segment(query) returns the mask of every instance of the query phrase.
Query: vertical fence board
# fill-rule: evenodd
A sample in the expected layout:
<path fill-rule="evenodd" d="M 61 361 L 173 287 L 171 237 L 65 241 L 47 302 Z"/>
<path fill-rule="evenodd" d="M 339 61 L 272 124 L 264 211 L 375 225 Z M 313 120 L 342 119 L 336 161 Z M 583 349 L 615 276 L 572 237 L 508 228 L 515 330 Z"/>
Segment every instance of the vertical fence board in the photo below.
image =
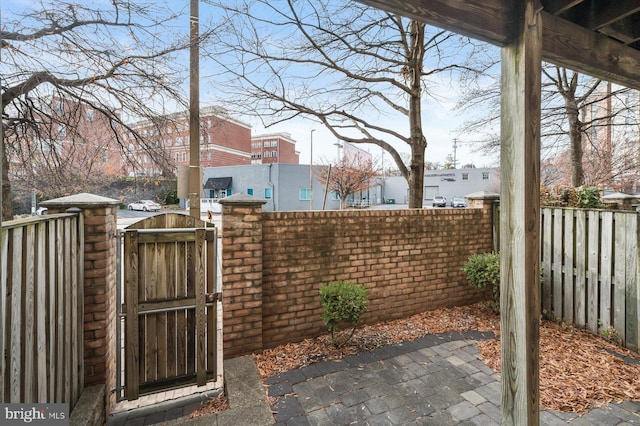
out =
<path fill-rule="evenodd" d="M 217 332 L 216 327 L 216 320 L 217 302 L 214 302 L 212 306 L 206 308 L 207 316 L 207 370 L 213 372 L 214 376 L 217 376 L 217 369 L 215 361 L 217 352 L 216 341 Z M 209 294 L 216 293 L 216 282 L 217 276 L 216 265 L 217 233 L 214 228 L 213 230 L 207 230 L 206 239 L 207 240 L 206 253 L 207 258 L 206 261 L 207 273 L 206 292 Z"/>
<path fill-rule="evenodd" d="M 71 401 L 75 401 L 80 397 L 79 393 L 78 378 L 81 373 L 78 369 L 82 366 L 81 360 L 84 356 L 75 349 L 82 340 L 78 340 L 78 307 L 83 301 L 79 300 L 78 293 L 80 285 L 78 284 L 79 277 L 77 265 L 79 264 L 78 241 L 78 235 L 76 231 L 76 222 L 71 220 L 68 222 L 70 235 L 69 247 L 70 269 L 71 280 L 69 284 L 71 289 L 71 302 L 70 317 L 66 319 L 70 324 L 70 339 L 72 348 L 71 353 L 71 361 L 70 378 L 71 384 L 70 388 L 71 394 Z"/>
<path fill-rule="evenodd" d="M 125 336 L 125 386 L 127 399 L 137 399 L 139 392 L 139 348 L 138 331 L 139 327 L 138 320 L 138 261 L 138 236 L 136 232 L 127 232 L 125 235 L 125 252 L 126 256 L 125 261 L 127 266 L 125 269 L 125 298 L 126 310 L 125 325 L 126 329 Z"/>
<path fill-rule="evenodd" d="M 140 359 L 146 361 L 146 375 L 141 382 L 153 381 L 158 378 L 158 345 L 156 320 L 157 314 L 145 315 L 146 328 L 145 332 L 148 337 L 146 340 L 146 356 Z M 157 278 L 157 247 L 155 243 L 148 243 L 141 246 L 141 251 L 143 251 L 145 256 L 143 278 L 140 283 L 141 288 L 145 289 L 145 296 L 144 300 L 148 301 L 156 299 L 157 295 L 157 287 L 158 283 Z"/>
<path fill-rule="evenodd" d="M 10 313 L 8 310 L 7 299 L 9 296 L 10 279 L 9 274 L 10 273 L 8 260 L 10 256 L 9 250 L 10 246 L 9 242 L 12 238 L 8 229 L 1 229 L 0 253 L 4 253 L 4 256 L 0 256 L 1 279 L 0 284 L 0 354 L 4 355 L 0 357 L 0 403 L 4 403 L 9 401 L 8 389 L 9 391 L 8 370 L 9 366 L 6 362 L 7 344 L 7 340 L 10 323 Z"/>
<path fill-rule="evenodd" d="M 24 393 L 22 402 L 30 403 L 36 401 L 35 388 L 36 384 L 34 375 L 36 367 L 36 362 L 35 358 L 36 354 L 35 335 L 35 324 L 33 312 L 33 308 L 35 304 L 35 265 L 34 261 L 35 229 L 35 224 L 31 224 L 25 228 L 25 233 L 23 241 L 23 255 L 22 262 L 23 278 L 22 282 L 23 290 L 23 304 L 22 308 L 23 316 L 23 340 L 24 344 L 23 351 L 23 367 L 22 376 Z"/>
<path fill-rule="evenodd" d="M 0 257 L 0 354 L 3 356 L 0 356 L 0 403 L 4 403 L 6 399 L 5 395 L 7 374 L 5 358 L 5 349 L 6 345 L 5 341 L 7 321 L 7 308 L 6 299 L 8 294 L 7 290 L 8 274 L 8 261 L 9 239 L 9 230 L 2 229 L 0 236 L 0 253 L 5 254 Z"/>
<path fill-rule="evenodd" d="M 598 271 L 599 249 L 599 240 L 600 236 L 599 229 L 599 213 L 596 211 L 588 211 L 588 242 L 587 297 L 587 329 L 596 334 L 598 327 L 598 287 L 599 275 Z"/>
<path fill-rule="evenodd" d="M 563 210 L 559 209 L 553 209 L 553 283 L 553 304 L 554 314 L 558 319 L 563 317 L 562 309 L 563 285 L 562 263 L 563 255 L 563 240 L 562 236 L 563 224 Z"/>
<path fill-rule="evenodd" d="M 22 317 L 20 308 L 22 305 L 22 262 L 23 228 L 13 230 L 13 242 L 12 259 L 13 263 L 12 272 L 12 281 L 10 290 L 11 294 L 11 316 L 10 343 L 7 349 L 9 358 L 10 368 L 10 392 L 9 401 L 23 401 L 23 392 L 21 374 L 23 366 L 22 359 L 22 325 L 21 321 Z"/>
<path fill-rule="evenodd" d="M 168 312 L 166 315 L 167 331 L 167 352 L 166 361 L 167 367 L 166 376 L 175 376 L 177 369 L 177 356 L 176 352 L 177 340 L 177 327 L 176 329 L 177 316 L 177 312 Z M 176 257 L 176 249 L 178 242 L 167 243 L 166 252 L 166 256 L 167 260 L 164 266 L 164 276 L 167 284 L 166 297 L 173 299 L 177 298 L 176 289 L 176 265 L 178 261 Z"/>
<path fill-rule="evenodd" d="M 196 332 L 195 309 L 187 309 L 186 312 L 187 319 L 186 330 L 186 366 L 187 374 L 191 374 L 195 373 L 195 358 Z M 187 274 L 186 285 L 186 289 L 187 295 L 191 297 L 195 296 L 196 286 L 196 250 L 196 244 L 193 242 L 188 242 L 186 248 L 186 253 L 187 263 L 186 270 Z"/>
<path fill-rule="evenodd" d="M 57 305 L 56 268 L 58 261 L 56 255 L 56 227 L 57 221 L 48 223 L 47 232 L 47 250 L 46 262 L 48 286 L 48 310 L 46 319 L 48 326 L 48 342 L 47 371 L 49 378 L 48 401 L 57 402 L 56 397 L 56 350 L 58 337 L 57 334 L 57 323 L 58 309 Z"/>
<path fill-rule="evenodd" d="M 563 304 L 563 320 L 570 324 L 574 322 L 574 260 L 575 252 L 574 229 L 574 209 L 567 209 L 563 212 L 565 217 L 563 230 L 564 236 L 564 269 L 563 292 L 564 301 Z"/>
<path fill-rule="evenodd" d="M 72 269 L 74 266 L 71 262 L 71 225 L 69 219 L 64 219 L 64 239 L 63 243 L 64 249 L 64 287 L 65 311 L 67 315 L 72 308 L 73 299 L 71 282 L 72 280 Z M 71 371 L 76 366 L 72 365 L 72 354 L 73 349 L 70 337 L 72 332 L 71 325 L 68 317 L 64 319 L 65 339 L 65 343 L 64 347 L 65 355 L 64 394 L 65 400 L 70 400 L 72 392 L 71 391 L 72 376 Z"/>
<path fill-rule="evenodd" d="M 632 219 L 629 215 L 623 214 L 617 214 L 615 217 L 615 225 L 614 230 L 615 234 L 614 245 L 614 254 L 613 258 L 614 262 L 613 293 L 613 305 L 614 309 L 613 316 L 613 326 L 621 340 L 626 343 L 625 310 L 626 268 L 627 248 L 628 237 L 627 236 L 627 221 Z"/>
<path fill-rule="evenodd" d="M 176 375 L 183 375 L 187 373 L 187 366 L 186 359 L 187 353 L 186 344 L 186 333 L 187 325 L 186 310 L 181 310 L 176 312 L 176 324 L 177 328 L 176 345 L 177 362 L 176 363 Z M 176 293 L 178 297 L 187 297 L 187 291 L 186 283 L 187 279 L 187 257 L 186 242 L 178 242 L 176 249 L 176 257 L 179 260 L 176 265 L 176 274 L 177 278 L 176 285 Z"/>
<path fill-rule="evenodd" d="M 36 303 L 34 313 L 36 317 L 37 373 L 37 401 L 48 401 L 48 382 L 47 359 L 47 328 L 46 317 L 49 307 L 47 304 L 47 283 L 46 258 L 45 254 L 46 250 L 46 228 L 47 222 L 42 221 L 37 224 L 36 241 L 37 241 L 35 263 L 37 265 L 36 280 Z"/>
<path fill-rule="evenodd" d="M 542 260 L 541 264 L 543 271 L 542 304 L 542 308 L 545 315 L 552 316 L 552 271 L 552 209 L 548 208 L 541 209 L 542 219 L 542 229 L 541 233 L 542 237 Z"/>
<path fill-rule="evenodd" d="M 156 314 L 157 356 L 157 376 L 159 380 L 167 377 L 167 315 L 165 312 Z M 168 255 L 167 248 L 173 243 L 165 242 L 156 244 L 156 266 L 157 274 L 155 299 L 160 300 L 166 300 L 168 295 L 167 290 L 167 282 L 164 265 L 168 263 Z"/>
<path fill-rule="evenodd" d="M 639 340 L 640 332 L 640 243 L 640 214 L 636 214 L 629 222 L 628 220 L 627 237 L 627 251 L 628 249 L 625 292 L 626 298 L 626 305 L 625 309 L 626 313 L 626 337 L 627 347 L 640 351 L 640 344 Z"/>
<path fill-rule="evenodd" d="M 576 284 L 575 291 L 575 311 L 576 325 L 583 328 L 586 324 L 586 299 L 587 295 L 586 286 L 587 252 L 587 233 L 586 212 L 579 209 L 576 213 L 576 218 L 575 261 L 576 270 L 575 279 Z"/>
<path fill-rule="evenodd" d="M 61 402 L 65 401 L 64 392 L 65 360 L 64 355 L 65 330 L 64 329 L 64 313 L 66 308 L 64 294 L 64 270 L 65 262 L 63 261 L 58 263 L 56 278 L 57 320 L 57 334 L 56 357 L 56 402 Z M 58 221 L 56 224 L 56 259 L 63 259 L 64 255 L 64 221 Z"/>
<path fill-rule="evenodd" d="M 197 384 L 203 387 L 206 383 L 206 346 L 205 335 L 206 325 L 205 306 L 206 264 L 206 252 L 205 229 L 195 229 L 196 238 L 195 247 L 196 252 L 195 263 L 195 274 L 196 317 L 196 342 L 197 346 L 196 353 L 196 364 Z"/>
<path fill-rule="evenodd" d="M 604 330 L 609 330 L 611 323 L 611 318 L 612 314 L 611 310 L 612 274 L 612 267 L 613 229 L 613 212 L 604 210 L 601 214 L 600 253 L 600 274 L 599 310 L 600 327 Z"/>

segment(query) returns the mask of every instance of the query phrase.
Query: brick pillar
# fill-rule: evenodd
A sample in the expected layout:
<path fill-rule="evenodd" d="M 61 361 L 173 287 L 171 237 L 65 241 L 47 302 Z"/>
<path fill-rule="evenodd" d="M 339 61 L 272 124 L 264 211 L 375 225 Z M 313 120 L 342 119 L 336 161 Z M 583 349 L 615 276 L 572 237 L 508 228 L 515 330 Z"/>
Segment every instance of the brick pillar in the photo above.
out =
<path fill-rule="evenodd" d="M 262 349 L 262 208 L 266 201 L 239 193 L 220 200 L 222 207 L 222 261 L 224 354 L 225 358 L 248 354 Z"/>
<path fill-rule="evenodd" d="M 500 245 L 500 228 L 499 221 L 500 217 L 499 212 L 499 205 L 500 195 L 496 193 L 492 193 L 484 191 L 473 193 L 465 196 L 469 201 L 468 208 L 481 208 L 490 218 L 492 225 L 492 244 L 494 252 L 498 252 Z"/>
<path fill-rule="evenodd" d="M 84 193 L 47 201 L 40 204 L 49 208 L 50 213 L 63 212 L 70 208 L 79 209 L 83 217 L 84 233 L 84 385 L 105 385 L 106 406 L 108 415 L 109 406 L 115 403 L 115 396 L 110 392 L 116 385 L 115 354 L 116 349 L 115 328 L 118 324 L 116 316 L 116 282 L 117 260 L 116 234 L 117 230 L 117 212 L 119 201 L 104 197 Z"/>

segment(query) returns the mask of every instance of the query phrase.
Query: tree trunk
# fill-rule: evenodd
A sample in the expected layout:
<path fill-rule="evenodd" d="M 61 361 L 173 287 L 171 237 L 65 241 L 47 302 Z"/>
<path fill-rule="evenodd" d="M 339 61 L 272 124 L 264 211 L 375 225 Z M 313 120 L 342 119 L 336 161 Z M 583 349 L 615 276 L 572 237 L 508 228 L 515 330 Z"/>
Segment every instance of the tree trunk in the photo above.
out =
<path fill-rule="evenodd" d="M 568 116 L 570 144 L 571 168 L 571 183 L 573 187 L 578 187 L 584 184 L 583 155 L 581 123 L 579 119 L 579 113 L 577 105 L 569 100 L 568 99 L 566 107 Z"/>
<path fill-rule="evenodd" d="M 424 58 L 424 46 L 425 24 L 413 20 L 411 23 L 411 44 L 414 48 L 410 52 L 408 60 L 410 85 L 409 112 L 411 159 L 408 181 L 409 187 L 409 193 L 408 208 L 422 208 L 425 151 L 427 144 L 423 132 L 421 117 L 421 108 L 422 88 L 421 81 Z"/>
<path fill-rule="evenodd" d="M 4 129 L 1 125 L 2 131 L 0 135 L 2 138 L 2 199 L 1 207 L 2 205 L 2 221 L 13 219 L 13 211 L 11 199 L 11 188 L 9 178 L 9 164 L 7 154 L 7 148 L 5 144 L 4 133 Z"/>

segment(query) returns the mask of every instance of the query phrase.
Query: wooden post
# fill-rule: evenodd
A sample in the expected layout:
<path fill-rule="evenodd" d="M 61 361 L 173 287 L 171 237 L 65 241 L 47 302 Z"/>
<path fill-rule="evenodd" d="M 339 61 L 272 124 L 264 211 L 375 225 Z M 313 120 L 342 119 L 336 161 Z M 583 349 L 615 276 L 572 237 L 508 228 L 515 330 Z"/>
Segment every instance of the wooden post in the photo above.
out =
<path fill-rule="evenodd" d="M 527 0 L 522 2 L 514 2 L 514 9 L 509 13 L 512 18 L 511 43 L 502 48 L 501 187 L 501 306 L 502 380 L 502 425 L 520 424 L 539 425 L 539 332 L 540 310 L 539 282 L 540 278 L 539 215 L 541 61 L 542 25 L 539 0 Z"/>

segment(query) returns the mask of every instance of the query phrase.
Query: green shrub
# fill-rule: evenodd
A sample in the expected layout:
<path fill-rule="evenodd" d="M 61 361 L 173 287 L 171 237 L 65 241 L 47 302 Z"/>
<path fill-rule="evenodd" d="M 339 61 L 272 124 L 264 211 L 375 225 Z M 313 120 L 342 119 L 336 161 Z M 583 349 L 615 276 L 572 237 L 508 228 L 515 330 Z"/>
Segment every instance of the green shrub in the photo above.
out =
<path fill-rule="evenodd" d="M 322 319 L 325 326 L 327 326 L 333 343 L 336 347 L 340 347 L 349 341 L 353 335 L 360 321 L 360 316 L 367 311 L 368 298 L 367 298 L 368 292 L 366 288 L 346 281 L 338 281 L 320 287 L 320 300 L 322 307 Z M 340 328 L 346 325 L 352 327 L 349 335 L 344 341 L 338 342 L 335 334 Z"/>
<path fill-rule="evenodd" d="M 462 268 L 466 274 L 469 284 L 474 287 L 480 289 L 485 289 L 491 297 L 489 304 L 490 308 L 496 313 L 500 313 L 500 257 L 499 253 L 494 253 L 472 254 Z"/>
<path fill-rule="evenodd" d="M 594 187 L 586 187 L 584 186 L 579 188 L 578 189 L 579 207 L 584 208 L 603 208 L 604 206 L 601 200 L 600 194 L 600 190 Z"/>

